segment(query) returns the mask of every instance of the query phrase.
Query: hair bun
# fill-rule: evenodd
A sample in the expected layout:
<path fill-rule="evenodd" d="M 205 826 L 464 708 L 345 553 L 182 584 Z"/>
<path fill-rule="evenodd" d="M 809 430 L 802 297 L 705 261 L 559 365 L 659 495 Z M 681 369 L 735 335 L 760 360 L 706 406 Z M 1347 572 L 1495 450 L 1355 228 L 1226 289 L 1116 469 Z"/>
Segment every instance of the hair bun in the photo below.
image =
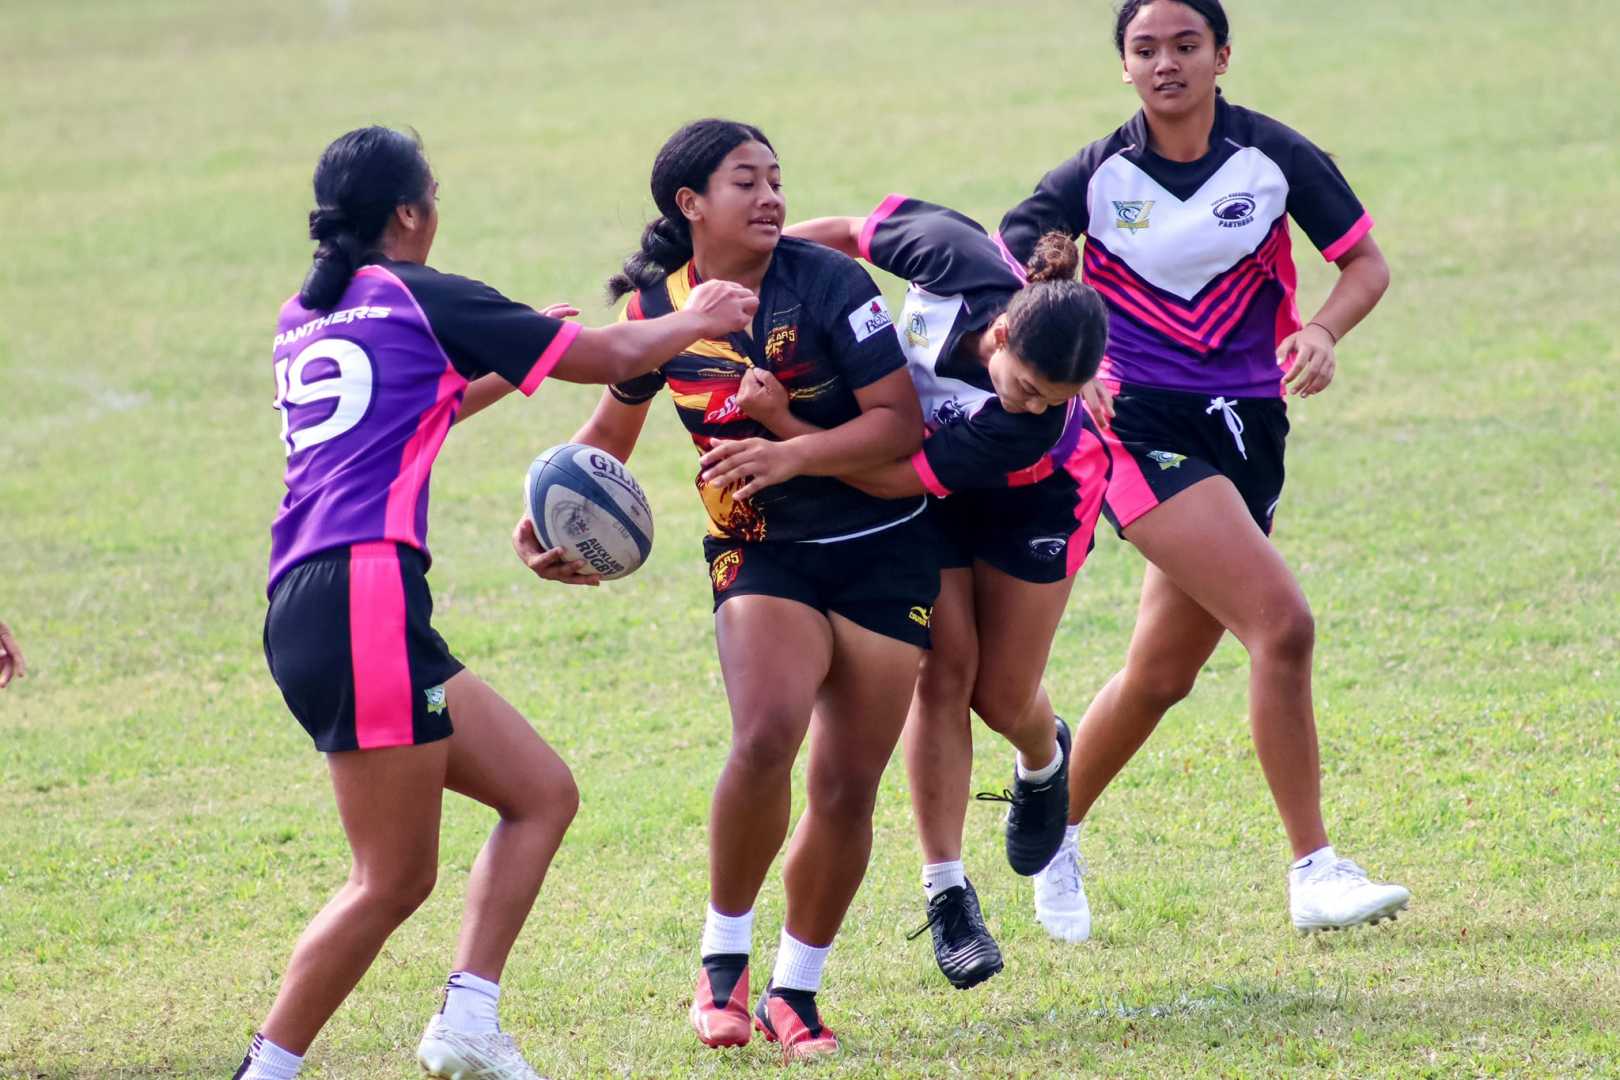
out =
<path fill-rule="evenodd" d="M 1033 284 L 1040 282 L 1074 280 L 1081 260 L 1079 250 L 1072 238 L 1060 231 L 1048 231 L 1040 237 L 1026 266 L 1029 282 Z"/>

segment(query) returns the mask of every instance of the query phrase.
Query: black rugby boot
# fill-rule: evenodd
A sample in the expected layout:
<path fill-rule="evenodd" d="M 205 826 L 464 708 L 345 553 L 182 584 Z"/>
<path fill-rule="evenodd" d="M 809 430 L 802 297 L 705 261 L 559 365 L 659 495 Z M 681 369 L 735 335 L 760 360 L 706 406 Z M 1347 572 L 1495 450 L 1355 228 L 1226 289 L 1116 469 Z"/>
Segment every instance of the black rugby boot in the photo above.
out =
<path fill-rule="evenodd" d="M 1003 969 L 1003 958 L 998 945 L 985 926 L 976 892 L 969 881 L 963 886 L 955 886 L 944 890 L 929 902 L 928 922 L 907 937 L 913 939 L 930 929 L 936 961 L 941 971 L 956 989 L 968 989 L 986 981 Z"/>
<path fill-rule="evenodd" d="M 1015 767 L 1013 789 L 998 794 L 982 792 L 975 797 L 981 801 L 1006 802 L 1010 804 L 1006 819 L 1005 843 L 1008 862 L 1014 871 L 1023 876 L 1032 876 L 1049 864 L 1061 845 L 1067 821 L 1069 803 L 1067 781 L 1071 740 L 1068 725 L 1059 717 L 1056 721 L 1056 734 L 1061 763 L 1053 776 L 1038 784 L 1020 778 Z"/>

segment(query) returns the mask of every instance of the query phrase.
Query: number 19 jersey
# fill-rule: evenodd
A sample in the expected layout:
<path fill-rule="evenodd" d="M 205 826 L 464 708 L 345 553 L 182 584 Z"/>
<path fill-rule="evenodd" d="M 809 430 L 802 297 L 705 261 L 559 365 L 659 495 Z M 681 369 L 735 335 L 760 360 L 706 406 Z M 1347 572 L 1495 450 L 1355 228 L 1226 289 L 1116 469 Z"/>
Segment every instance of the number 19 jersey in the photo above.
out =
<path fill-rule="evenodd" d="M 411 263 L 385 261 L 360 267 L 334 308 L 324 312 L 306 309 L 295 296 L 282 307 L 274 343 L 275 406 L 282 414 L 286 492 L 271 528 L 269 592 L 295 564 L 322 551 L 358 543 L 398 542 L 426 552 L 429 475 L 470 380 L 495 372 L 528 396 L 560 361 L 581 329 L 510 300 L 482 283 Z"/>

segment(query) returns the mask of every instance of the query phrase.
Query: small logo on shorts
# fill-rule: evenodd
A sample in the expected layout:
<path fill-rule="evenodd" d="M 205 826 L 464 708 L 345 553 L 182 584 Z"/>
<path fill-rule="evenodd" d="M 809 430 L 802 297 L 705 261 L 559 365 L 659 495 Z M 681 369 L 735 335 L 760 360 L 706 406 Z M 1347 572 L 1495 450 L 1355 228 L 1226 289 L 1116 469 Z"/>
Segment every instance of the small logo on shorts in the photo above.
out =
<path fill-rule="evenodd" d="M 932 606 L 911 606 L 908 616 L 913 622 L 925 628 L 929 627 L 931 622 Z"/>
<path fill-rule="evenodd" d="M 438 715 L 444 712 L 446 705 L 445 688 L 441 685 L 429 688 L 424 691 L 427 702 L 427 712 L 432 715 Z"/>
<path fill-rule="evenodd" d="M 1043 561 L 1050 561 L 1063 554 L 1067 546 L 1067 537 L 1039 537 L 1030 539 L 1027 544 L 1029 550 L 1032 556 Z"/>
<path fill-rule="evenodd" d="M 1160 450 L 1148 451 L 1147 456 L 1158 464 L 1161 471 L 1179 467 L 1186 459 L 1185 455 Z"/>
<path fill-rule="evenodd" d="M 718 555 L 710 566 L 714 592 L 723 592 L 734 583 L 738 575 L 742 558 L 742 551 L 737 548 L 731 548 Z"/>
<path fill-rule="evenodd" d="M 1116 225 L 1118 229 L 1134 232 L 1150 226 L 1149 215 L 1155 200 L 1116 201 L 1112 202 L 1117 214 Z"/>

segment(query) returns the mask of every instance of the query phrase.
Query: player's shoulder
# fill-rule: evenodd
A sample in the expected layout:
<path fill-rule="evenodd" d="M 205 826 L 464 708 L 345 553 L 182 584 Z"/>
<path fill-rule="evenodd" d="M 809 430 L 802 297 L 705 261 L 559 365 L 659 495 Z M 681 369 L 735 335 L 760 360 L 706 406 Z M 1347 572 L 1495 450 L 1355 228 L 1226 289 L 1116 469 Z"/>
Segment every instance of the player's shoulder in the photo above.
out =
<path fill-rule="evenodd" d="M 387 260 L 376 265 L 399 280 L 405 287 L 414 293 L 426 293 L 436 297 L 448 297 L 478 295 L 488 295 L 497 291 L 483 281 L 462 275 L 442 271 L 425 264 L 410 262 Z"/>
<path fill-rule="evenodd" d="M 1252 147 L 1284 164 L 1296 149 L 1314 147 L 1310 140 L 1290 125 L 1268 114 L 1242 106 L 1223 102 L 1225 114 L 1224 133 L 1226 138 L 1241 147 Z"/>
<path fill-rule="evenodd" d="M 821 244 L 799 238 L 783 236 L 779 241 L 773 260 L 791 289 L 812 306 L 822 300 L 841 301 L 852 287 L 877 289 L 872 277 L 858 261 L 839 251 Z"/>

